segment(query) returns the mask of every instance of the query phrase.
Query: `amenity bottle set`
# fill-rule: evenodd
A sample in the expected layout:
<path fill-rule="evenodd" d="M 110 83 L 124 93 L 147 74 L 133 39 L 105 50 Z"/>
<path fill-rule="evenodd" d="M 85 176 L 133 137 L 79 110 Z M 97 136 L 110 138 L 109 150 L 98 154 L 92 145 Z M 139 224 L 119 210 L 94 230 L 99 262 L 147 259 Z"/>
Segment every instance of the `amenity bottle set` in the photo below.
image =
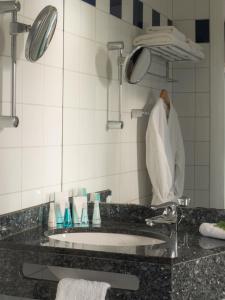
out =
<path fill-rule="evenodd" d="M 87 192 L 85 188 L 81 188 L 79 192 L 73 191 L 72 197 L 70 202 L 70 200 L 67 192 L 55 193 L 54 202 L 50 203 L 48 226 L 50 228 L 70 228 L 78 226 L 79 227 L 89 227 L 88 208 L 88 201 Z M 92 222 L 92 226 L 100 226 L 101 224 L 100 207 L 99 209 L 100 197 L 100 193 L 94 193 L 92 198 L 94 203 L 94 208 Z"/>

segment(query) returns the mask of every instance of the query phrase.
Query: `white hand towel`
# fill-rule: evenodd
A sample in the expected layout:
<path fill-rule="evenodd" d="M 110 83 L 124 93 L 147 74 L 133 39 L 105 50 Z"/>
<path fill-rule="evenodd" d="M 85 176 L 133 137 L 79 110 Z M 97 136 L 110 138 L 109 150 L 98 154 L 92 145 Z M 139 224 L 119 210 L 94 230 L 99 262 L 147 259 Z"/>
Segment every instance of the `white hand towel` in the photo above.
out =
<path fill-rule="evenodd" d="M 217 225 L 213 223 L 204 223 L 200 225 L 199 232 L 204 236 L 219 239 L 225 239 L 225 230 L 222 229 L 214 225 Z"/>
<path fill-rule="evenodd" d="M 56 300 L 105 300 L 105 297 L 108 289 L 111 286 L 107 283 L 91 281 L 83 280 L 81 280 L 66 278 L 61 280 L 60 279 L 57 290 Z"/>
<path fill-rule="evenodd" d="M 178 39 L 184 42 L 186 41 L 186 36 L 174 26 L 151 26 L 153 27 L 149 27 L 146 29 L 146 33 L 154 34 L 163 33 L 168 33 L 173 35 Z"/>

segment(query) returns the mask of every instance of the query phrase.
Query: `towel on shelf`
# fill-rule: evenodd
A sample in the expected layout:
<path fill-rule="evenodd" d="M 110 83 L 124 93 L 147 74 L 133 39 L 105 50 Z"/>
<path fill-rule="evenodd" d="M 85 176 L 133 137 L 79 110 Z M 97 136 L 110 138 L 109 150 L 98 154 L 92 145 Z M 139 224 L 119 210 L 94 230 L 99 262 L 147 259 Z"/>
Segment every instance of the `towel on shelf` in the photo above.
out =
<path fill-rule="evenodd" d="M 75 279 L 65 278 L 61 280 L 60 279 L 57 290 L 56 300 L 105 300 L 106 295 L 107 291 L 110 287 L 111 286 L 107 283 L 102 282 L 90 281 L 79 279 Z"/>
<path fill-rule="evenodd" d="M 186 41 L 191 48 L 195 50 L 202 51 L 203 51 L 203 48 L 198 44 L 194 42 L 190 39 L 188 38 Z"/>
<path fill-rule="evenodd" d="M 184 42 L 186 41 L 186 36 L 174 26 L 153 26 L 146 29 L 146 33 L 150 34 L 154 34 L 165 33 L 171 34 L 178 39 Z"/>
<path fill-rule="evenodd" d="M 166 43 L 174 43 L 178 41 L 178 42 L 185 43 L 187 46 L 187 43 L 179 40 L 171 34 L 169 33 L 160 32 L 156 34 L 153 34 L 149 33 L 137 36 L 133 41 L 133 45 L 136 46 L 144 46 L 142 45 L 148 46 L 152 46 L 152 44 L 157 43 L 155 44 Z"/>
<path fill-rule="evenodd" d="M 225 239 L 225 230 L 221 228 L 217 227 L 215 223 L 204 223 L 200 225 L 199 232 L 204 236 L 219 239 Z"/>

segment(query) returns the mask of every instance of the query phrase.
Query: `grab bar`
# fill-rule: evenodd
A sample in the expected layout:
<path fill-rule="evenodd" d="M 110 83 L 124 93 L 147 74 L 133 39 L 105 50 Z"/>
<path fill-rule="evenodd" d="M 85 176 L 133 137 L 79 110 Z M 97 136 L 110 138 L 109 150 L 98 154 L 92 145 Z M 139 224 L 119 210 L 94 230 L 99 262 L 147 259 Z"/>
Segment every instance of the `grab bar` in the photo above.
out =
<path fill-rule="evenodd" d="M 119 119 L 118 121 L 114 120 L 109 120 L 109 104 L 108 102 L 107 109 L 107 129 L 123 129 L 124 125 L 123 121 L 122 120 L 122 97 L 123 77 L 123 68 L 124 58 L 123 56 L 124 42 L 108 42 L 107 47 L 109 52 L 110 51 L 115 51 L 115 50 L 119 51 L 118 64 L 119 85 Z"/>

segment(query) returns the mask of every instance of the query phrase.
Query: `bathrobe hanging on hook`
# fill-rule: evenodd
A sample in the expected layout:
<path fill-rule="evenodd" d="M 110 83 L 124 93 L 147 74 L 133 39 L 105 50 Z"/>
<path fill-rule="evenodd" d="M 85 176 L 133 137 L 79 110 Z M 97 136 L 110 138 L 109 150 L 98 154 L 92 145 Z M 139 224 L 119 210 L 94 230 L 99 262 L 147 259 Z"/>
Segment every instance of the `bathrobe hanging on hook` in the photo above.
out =
<path fill-rule="evenodd" d="M 153 189 L 153 195 L 152 204 L 157 205 L 169 201 L 174 201 L 183 195 L 185 166 L 185 157 L 183 141 L 177 114 L 170 99 L 169 102 L 169 110 L 165 102 L 165 98 L 159 98 L 152 110 L 149 120 L 146 136 L 146 160 L 147 168 Z M 166 94 L 169 99 L 167 92 L 165 90 Z"/>

